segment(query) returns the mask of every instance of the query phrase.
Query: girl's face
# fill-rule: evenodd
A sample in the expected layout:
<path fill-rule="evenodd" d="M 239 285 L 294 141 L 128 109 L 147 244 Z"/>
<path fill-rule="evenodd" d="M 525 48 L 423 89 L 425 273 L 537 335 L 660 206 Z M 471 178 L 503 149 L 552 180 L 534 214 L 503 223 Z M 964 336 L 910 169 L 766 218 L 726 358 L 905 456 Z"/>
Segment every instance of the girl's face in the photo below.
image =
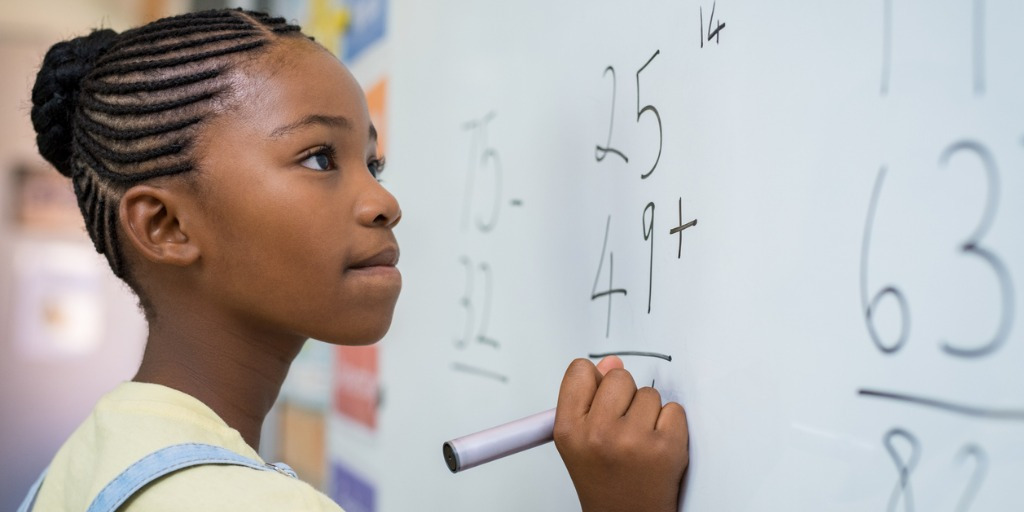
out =
<path fill-rule="evenodd" d="M 203 293 L 244 325 L 264 332 L 315 338 L 328 342 L 353 345 L 374 343 L 387 332 L 401 286 L 401 277 L 396 267 L 399 249 L 392 230 L 402 215 L 395 198 L 374 178 L 377 162 L 376 137 L 361 88 L 345 67 L 328 52 L 307 40 L 283 39 L 237 74 L 232 107 L 203 128 L 198 140 L 200 212 L 192 222 L 199 246 Z"/>

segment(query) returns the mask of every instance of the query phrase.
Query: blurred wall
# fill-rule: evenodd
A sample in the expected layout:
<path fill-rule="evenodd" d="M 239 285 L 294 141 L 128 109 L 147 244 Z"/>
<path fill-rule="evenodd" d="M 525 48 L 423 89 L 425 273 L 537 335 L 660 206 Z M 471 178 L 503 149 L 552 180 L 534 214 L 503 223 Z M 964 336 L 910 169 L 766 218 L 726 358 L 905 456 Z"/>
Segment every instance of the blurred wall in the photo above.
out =
<path fill-rule="evenodd" d="M 45 51 L 55 42 L 88 32 L 89 28 L 102 26 L 123 30 L 144 20 L 187 7 L 187 2 L 108 0 L 0 0 L 0 153 L 0 456 L 0 510 L 14 510 L 35 478 L 62 443 L 88 413 L 98 398 L 119 382 L 132 378 L 140 357 L 147 330 L 132 295 L 116 280 L 89 242 L 83 227 L 76 225 L 69 229 L 27 226 L 17 218 L 19 198 L 25 196 L 25 187 L 19 185 L 17 169 L 32 168 L 39 178 L 60 176 L 38 156 L 29 116 L 31 87 Z M 70 180 L 63 179 L 55 185 L 70 190 Z"/>

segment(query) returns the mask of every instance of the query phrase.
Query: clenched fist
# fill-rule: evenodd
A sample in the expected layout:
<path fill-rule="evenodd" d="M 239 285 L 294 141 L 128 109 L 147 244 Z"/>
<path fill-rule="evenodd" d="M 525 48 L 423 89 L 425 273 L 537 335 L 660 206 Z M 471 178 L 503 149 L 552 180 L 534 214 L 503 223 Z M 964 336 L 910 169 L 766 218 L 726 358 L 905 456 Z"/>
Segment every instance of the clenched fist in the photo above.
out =
<path fill-rule="evenodd" d="M 651 387 L 638 388 L 619 358 L 613 356 L 604 359 L 597 366 L 585 359 L 577 359 L 570 364 L 563 379 L 559 395 L 554 430 L 554 441 L 577 491 L 583 512 L 674 512 L 678 510 L 681 480 L 688 463 L 688 434 L 685 413 L 681 405 L 671 402 L 663 406 L 659 392 Z"/>

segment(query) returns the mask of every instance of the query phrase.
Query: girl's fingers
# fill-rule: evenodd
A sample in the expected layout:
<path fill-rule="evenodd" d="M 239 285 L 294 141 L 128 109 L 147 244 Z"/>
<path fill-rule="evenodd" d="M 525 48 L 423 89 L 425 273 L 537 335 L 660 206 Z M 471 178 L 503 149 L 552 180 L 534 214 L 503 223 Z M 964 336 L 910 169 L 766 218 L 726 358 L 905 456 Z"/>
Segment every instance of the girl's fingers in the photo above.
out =
<path fill-rule="evenodd" d="M 602 376 L 606 374 L 611 370 L 616 368 L 623 369 L 624 365 L 621 359 L 617 356 L 605 356 L 597 365 L 598 370 Z"/>
<path fill-rule="evenodd" d="M 634 380 L 629 372 L 620 368 L 613 368 L 601 379 L 587 420 L 594 418 L 621 418 L 629 408 L 637 390 Z"/>
<path fill-rule="evenodd" d="M 665 434 L 681 440 L 684 444 L 688 446 L 688 430 L 685 411 L 681 405 L 675 402 L 668 402 L 661 410 L 655 427 L 656 431 L 665 433 Z"/>
<path fill-rule="evenodd" d="M 639 429 L 650 431 L 655 430 L 662 410 L 662 406 L 660 394 L 657 390 L 651 387 L 642 387 L 636 391 L 632 402 L 625 416 L 630 424 L 634 425 Z"/>
<path fill-rule="evenodd" d="M 597 367 L 587 359 L 580 358 L 573 361 L 567 369 L 562 381 L 558 399 L 557 415 L 565 415 L 569 418 L 576 419 L 586 416 L 590 410 L 602 376 Z"/>

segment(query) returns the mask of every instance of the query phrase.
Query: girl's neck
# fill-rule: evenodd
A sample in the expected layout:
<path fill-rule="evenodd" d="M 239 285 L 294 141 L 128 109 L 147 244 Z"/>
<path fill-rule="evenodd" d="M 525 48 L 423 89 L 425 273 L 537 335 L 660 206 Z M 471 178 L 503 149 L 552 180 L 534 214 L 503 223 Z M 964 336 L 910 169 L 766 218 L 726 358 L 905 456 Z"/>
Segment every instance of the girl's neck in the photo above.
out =
<path fill-rule="evenodd" d="M 140 368 L 133 380 L 164 385 L 193 396 L 208 406 L 231 427 L 237 430 L 253 449 L 258 450 L 263 421 L 276 399 L 291 363 L 305 342 L 304 338 L 297 336 L 272 335 L 216 317 L 209 312 L 161 311 L 160 317 L 150 323 L 150 332 Z"/>

